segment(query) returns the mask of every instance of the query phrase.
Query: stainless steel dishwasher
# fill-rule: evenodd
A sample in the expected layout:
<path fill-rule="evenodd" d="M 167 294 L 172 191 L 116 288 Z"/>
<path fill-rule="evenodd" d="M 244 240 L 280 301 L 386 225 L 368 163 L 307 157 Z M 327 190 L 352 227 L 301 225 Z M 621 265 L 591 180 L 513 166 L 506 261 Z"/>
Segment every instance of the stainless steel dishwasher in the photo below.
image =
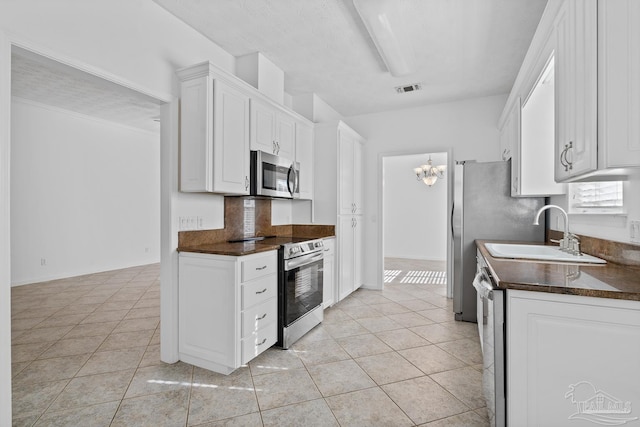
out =
<path fill-rule="evenodd" d="M 496 287 L 493 282 L 486 262 L 478 250 L 477 261 L 477 272 L 473 282 L 473 285 L 477 292 L 477 319 L 483 357 L 483 393 L 485 398 L 491 426 L 502 427 L 506 424 L 505 349 L 504 292 Z"/>

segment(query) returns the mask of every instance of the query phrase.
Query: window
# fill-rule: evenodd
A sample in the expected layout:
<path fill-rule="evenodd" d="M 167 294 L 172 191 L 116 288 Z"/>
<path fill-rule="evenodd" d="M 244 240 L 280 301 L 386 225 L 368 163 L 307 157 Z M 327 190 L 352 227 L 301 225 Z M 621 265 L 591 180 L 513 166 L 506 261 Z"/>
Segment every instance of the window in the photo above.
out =
<path fill-rule="evenodd" d="M 607 182 L 597 182 L 573 183 L 569 185 L 569 213 L 589 213 L 619 214 L 625 213 L 623 201 L 623 181 L 609 181 Z"/>

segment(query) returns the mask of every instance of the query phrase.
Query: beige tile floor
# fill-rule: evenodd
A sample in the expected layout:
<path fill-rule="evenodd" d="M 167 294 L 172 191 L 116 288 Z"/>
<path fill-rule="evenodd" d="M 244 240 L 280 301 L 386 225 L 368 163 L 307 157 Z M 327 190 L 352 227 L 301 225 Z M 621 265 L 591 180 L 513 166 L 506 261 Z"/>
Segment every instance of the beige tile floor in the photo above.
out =
<path fill-rule="evenodd" d="M 287 351 L 272 348 L 227 377 L 180 362 L 169 366 L 159 361 L 159 265 L 151 265 L 12 288 L 13 426 L 323 426 L 487 426 L 486 412 L 481 395 L 481 358 L 475 325 L 455 322 L 442 284 L 400 284 L 400 279 L 387 283 L 384 291 L 359 290 L 326 312 L 325 321 Z"/>

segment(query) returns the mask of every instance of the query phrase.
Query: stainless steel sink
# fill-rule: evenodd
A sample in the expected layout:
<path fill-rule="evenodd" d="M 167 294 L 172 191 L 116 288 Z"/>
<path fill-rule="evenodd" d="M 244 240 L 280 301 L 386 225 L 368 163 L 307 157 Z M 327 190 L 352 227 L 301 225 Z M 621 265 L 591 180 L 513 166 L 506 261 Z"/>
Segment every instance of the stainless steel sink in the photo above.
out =
<path fill-rule="evenodd" d="M 554 246 L 522 244 L 487 243 L 485 246 L 491 255 L 495 258 L 525 259 L 558 262 L 586 263 L 597 264 L 606 264 L 605 260 L 587 254 L 575 255 L 561 251 L 558 247 Z"/>

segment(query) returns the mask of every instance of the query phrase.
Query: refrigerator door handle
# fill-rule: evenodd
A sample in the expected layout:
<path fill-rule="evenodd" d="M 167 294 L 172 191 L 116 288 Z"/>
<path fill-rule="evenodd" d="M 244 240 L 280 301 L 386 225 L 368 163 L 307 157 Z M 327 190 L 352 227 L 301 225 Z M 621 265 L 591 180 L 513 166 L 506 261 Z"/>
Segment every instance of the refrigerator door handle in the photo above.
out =
<path fill-rule="evenodd" d="M 454 216 L 455 206 L 455 202 L 452 203 L 451 216 L 451 223 L 450 221 L 451 227 L 451 235 L 452 239 L 455 238 L 454 223 Z"/>

